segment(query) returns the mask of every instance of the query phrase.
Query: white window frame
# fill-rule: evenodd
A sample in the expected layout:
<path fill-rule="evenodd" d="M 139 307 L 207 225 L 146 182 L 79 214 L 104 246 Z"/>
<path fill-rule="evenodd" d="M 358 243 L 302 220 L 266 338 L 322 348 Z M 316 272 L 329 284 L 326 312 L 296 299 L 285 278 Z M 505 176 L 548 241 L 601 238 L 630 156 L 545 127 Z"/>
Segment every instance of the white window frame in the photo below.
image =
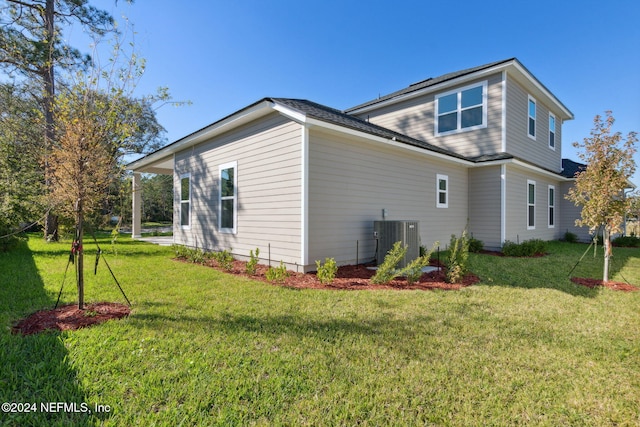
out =
<path fill-rule="evenodd" d="M 547 220 L 548 228 L 555 228 L 556 219 L 555 216 L 555 201 L 556 195 L 555 186 L 551 185 L 548 185 L 548 192 L 547 190 L 548 198 L 548 216 Z"/>
<path fill-rule="evenodd" d="M 462 87 L 436 95 L 435 97 L 434 110 L 434 128 L 435 136 L 442 136 L 454 134 L 485 128 L 487 127 L 487 91 L 488 85 L 487 80 Z M 462 111 L 472 108 L 476 108 L 479 104 L 473 106 L 462 108 L 461 104 L 462 98 L 462 92 L 471 89 L 482 86 L 482 123 L 478 125 L 462 128 Z M 457 94 L 457 125 L 456 129 L 439 133 L 439 115 L 438 111 L 439 107 L 439 99 L 452 94 Z"/>
<path fill-rule="evenodd" d="M 436 208 L 448 208 L 449 194 L 449 190 L 448 175 L 440 174 L 436 174 Z M 440 184 L 441 180 L 445 182 L 445 190 L 440 190 Z M 440 203 L 440 197 L 441 193 L 445 195 L 445 203 Z"/>
<path fill-rule="evenodd" d="M 536 227 L 536 194 L 537 189 L 536 186 L 536 181 L 531 180 L 527 180 L 526 194 L 527 210 L 526 220 L 527 222 L 527 230 L 534 230 Z M 531 185 L 533 185 L 533 203 L 530 202 L 529 195 Z M 533 217 L 531 217 L 531 208 L 533 208 Z M 530 225 L 532 221 L 534 225 Z"/>
<path fill-rule="evenodd" d="M 231 234 L 237 234 L 237 220 L 238 190 L 237 184 L 238 174 L 237 161 L 234 161 L 219 165 L 218 198 L 218 228 L 220 233 Z M 234 192 L 233 196 L 222 196 L 222 171 L 227 169 L 234 169 Z M 222 200 L 233 200 L 233 228 L 222 227 Z"/>
<path fill-rule="evenodd" d="M 537 100 L 530 95 L 528 95 L 527 108 L 527 125 L 526 129 L 527 135 L 530 139 L 536 140 L 537 128 Z M 534 114 L 535 115 L 531 116 L 530 111 L 530 105 L 531 101 L 534 105 Z M 530 124 L 530 120 L 533 120 L 533 130 L 534 134 L 532 136 L 530 132 L 531 129 Z"/>
<path fill-rule="evenodd" d="M 179 221 L 181 228 L 187 230 L 191 228 L 192 192 L 192 182 L 190 173 L 187 173 L 179 175 L 179 207 L 180 205 L 179 214 Z M 186 201 L 182 199 L 182 179 L 188 179 L 189 191 L 189 197 Z M 184 203 L 188 205 L 188 216 L 187 214 L 188 224 L 182 224 L 182 215 L 184 207 Z"/>
<path fill-rule="evenodd" d="M 555 151 L 556 149 L 556 139 L 557 141 L 556 134 L 557 136 L 556 131 L 557 124 L 556 118 L 554 114 L 550 112 L 549 115 L 549 131 L 548 144 L 549 148 Z M 552 130 L 552 125 L 551 123 L 553 120 L 553 128 Z M 552 143 L 552 134 L 553 136 L 553 146 Z"/>

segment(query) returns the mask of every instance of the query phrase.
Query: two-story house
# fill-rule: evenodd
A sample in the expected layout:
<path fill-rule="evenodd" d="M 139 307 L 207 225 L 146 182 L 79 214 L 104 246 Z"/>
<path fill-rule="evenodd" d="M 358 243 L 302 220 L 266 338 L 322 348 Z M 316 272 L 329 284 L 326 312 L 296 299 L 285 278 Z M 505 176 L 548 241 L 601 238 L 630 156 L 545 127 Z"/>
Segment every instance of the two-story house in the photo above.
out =
<path fill-rule="evenodd" d="M 314 270 L 314 261 L 332 256 L 341 265 L 375 257 L 374 220 L 410 219 L 420 221 L 420 239 L 428 247 L 435 241 L 448 242 L 451 234 L 459 235 L 465 227 L 488 248 L 499 248 L 505 240 L 557 239 L 567 231 L 586 235 L 573 225 L 580 212 L 563 198 L 572 183 L 577 163 L 562 160 L 562 123 L 573 118 L 572 113 L 516 59 L 508 59 L 418 82 L 396 92 L 343 111 L 300 99 L 265 98 L 128 165 L 134 172 L 134 190 L 139 187 L 141 173 L 165 173 L 174 175 L 174 243 L 208 249 L 230 249 L 238 257 L 248 256 L 250 249 L 260 248 L 262 254 L 300 271 Z M 139 234 L 140 191 L 134 191 L 134 236 Z"/>

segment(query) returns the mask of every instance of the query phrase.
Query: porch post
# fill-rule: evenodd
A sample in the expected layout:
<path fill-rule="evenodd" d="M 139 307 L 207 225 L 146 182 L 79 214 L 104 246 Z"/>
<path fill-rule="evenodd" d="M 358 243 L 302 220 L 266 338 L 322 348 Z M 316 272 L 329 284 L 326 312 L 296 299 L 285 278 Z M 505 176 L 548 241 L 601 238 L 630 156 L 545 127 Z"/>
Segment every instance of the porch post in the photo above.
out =
<path fill-rule="evenodd" d="M 141 211 L 142 203 L 141 190 L 142 192 L 141 183 L 141 174 L 135 172 L 133 173 L 132 188 L 132 238 L 137 238 L 141 237 Z"/>

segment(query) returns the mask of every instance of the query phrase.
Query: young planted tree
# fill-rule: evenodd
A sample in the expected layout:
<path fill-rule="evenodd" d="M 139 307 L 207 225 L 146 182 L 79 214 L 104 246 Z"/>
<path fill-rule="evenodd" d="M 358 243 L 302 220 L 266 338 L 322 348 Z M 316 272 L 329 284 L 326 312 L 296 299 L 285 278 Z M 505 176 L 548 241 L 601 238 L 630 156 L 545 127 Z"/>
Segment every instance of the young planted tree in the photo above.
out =
<path fill-rule="evenodd" d="M 625 140 L 620 132 L 612 133 L 612 127 L 615 120 L 609 110 L 604 118 L 598 115 L 594 119 L 594 126 L 589 137 L 584 139 L 582 144 L 574 142 L 573 146 L 583 150 L 578 156 L 587 164 L 586 169 L 578 174 L 574 185 L 569 191 L 566 198 L 582 208 L 580 219 L 576 220 L 576 225 L 589 227 L 592 233 L 602 228 L 604 244 L 604 262 L 603 281 L 607 282 L 609 278 L 609 269 L 611 254 L 611 235 L 621 232 L 625 216 L 631 209 L 632 198 L 625 197 L 625 189 L 630 188 L 629 179 L 635 171 L 636 165 L 633 156 L 636 150 L 634 145 L 637 141 L 636 132 L 629 132 Z"/>

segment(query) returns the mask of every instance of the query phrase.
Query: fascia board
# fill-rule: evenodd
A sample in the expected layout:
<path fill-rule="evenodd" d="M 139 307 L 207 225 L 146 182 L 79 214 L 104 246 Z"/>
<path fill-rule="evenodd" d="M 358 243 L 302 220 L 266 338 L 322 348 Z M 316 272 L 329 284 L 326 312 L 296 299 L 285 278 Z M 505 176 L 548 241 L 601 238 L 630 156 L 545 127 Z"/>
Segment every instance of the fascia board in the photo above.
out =
<path fill-rule="evenodd" d="M 574 119 L 573 113 L 559 101 L 557 97 L 550 92 L 545 86 L 526 69 L 523 65 L 516 61 L 511 62 L 508 66 L 512 67 L 520 73 L 526 77 L 527 81 L 531 84 L 546 97 L 552 101 L 557 108 L 565 114 L 565 120 L 570 120 Z"/>
<path fill-rule="evenodd" d="M 189 135 L 163 148 L 140 159 L 130 163 L 125 167 L 129 170 L 136 170 L 150 165 L 171 155 L 228 131 L 267 114 L 274 110 L 271 102 L 264 100 L 254 105 L 242 110 Z"/>

